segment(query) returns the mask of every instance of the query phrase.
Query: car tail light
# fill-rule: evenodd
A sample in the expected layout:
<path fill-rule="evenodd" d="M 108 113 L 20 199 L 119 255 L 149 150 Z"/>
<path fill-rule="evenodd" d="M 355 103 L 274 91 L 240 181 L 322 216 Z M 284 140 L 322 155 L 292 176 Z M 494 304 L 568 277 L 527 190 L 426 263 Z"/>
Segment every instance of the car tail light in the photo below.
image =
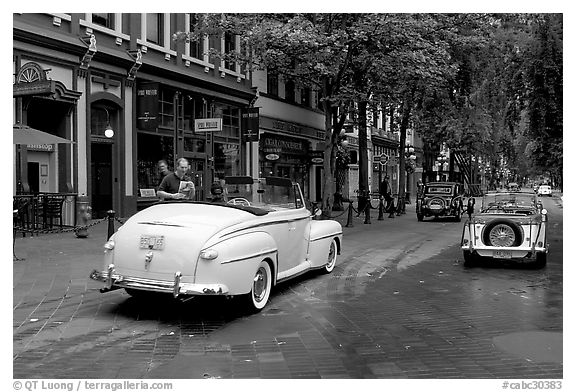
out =
<path fill-rule="evenodd" d="M 207 260 L 212 260 L 217 258 L 218 256 L 218 252 L 214 249 L 209 248 L 211 249 L 202 250 L 200 253 L 200 257 Z"/>

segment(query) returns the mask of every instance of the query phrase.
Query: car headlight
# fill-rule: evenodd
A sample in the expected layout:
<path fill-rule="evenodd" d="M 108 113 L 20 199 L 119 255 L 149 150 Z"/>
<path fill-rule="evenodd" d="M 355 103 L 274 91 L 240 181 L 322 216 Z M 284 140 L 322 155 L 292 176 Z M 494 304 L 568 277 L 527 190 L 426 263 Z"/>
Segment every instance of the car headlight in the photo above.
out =
<path fill-rule="evenodd" d="M 200 258 L 202 258 L 208 260 L 212 260 L 217 258 L 218 257 L 218 253 L 215 249 L 209 248 L 210 249 L 202 250 L 200 253 Z"/>
<path fill-rule="evenodd" d="M 114 249 L 115 245 L 115 241 L 111 239 L 112 240 L 108 240 L 104 245 L 105 251 L 110 251 Z"/>

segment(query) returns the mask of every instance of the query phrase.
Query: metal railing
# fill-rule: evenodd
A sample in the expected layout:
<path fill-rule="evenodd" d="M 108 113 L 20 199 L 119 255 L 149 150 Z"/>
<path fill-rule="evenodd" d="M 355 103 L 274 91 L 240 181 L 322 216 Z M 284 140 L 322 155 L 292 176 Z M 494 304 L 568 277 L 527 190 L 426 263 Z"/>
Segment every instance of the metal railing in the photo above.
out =
<path fill-rule="evenodd" d="M 13 196 L 13 227 L 15 232 L 20 232 L 24 235 L 29 232 L 32 235 L 49 230 L 53 230 L 57 231 L 63 228 L 68 228 L 76 226 L 76 209 L 77 193 L 54 193 L 42 192 L 33 194 L 22 194 Z"/>

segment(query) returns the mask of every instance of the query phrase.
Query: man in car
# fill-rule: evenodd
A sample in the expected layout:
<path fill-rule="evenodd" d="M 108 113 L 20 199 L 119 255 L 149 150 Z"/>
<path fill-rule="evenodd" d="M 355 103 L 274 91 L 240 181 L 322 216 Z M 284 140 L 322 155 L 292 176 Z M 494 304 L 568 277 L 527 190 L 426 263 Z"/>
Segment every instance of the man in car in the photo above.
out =
<path fill-rule="evenodd" d="M 189 168 L 189 164 L 188 160 L 184 158 L 180 158 L 177 162 L 175 172 L 166 175 L 162 181 L 158 189 L 157 195 L 161 200 L 170 199 L 193 199 L 195 192 L 195 187 L 191 177 L 188 172 Z"/>

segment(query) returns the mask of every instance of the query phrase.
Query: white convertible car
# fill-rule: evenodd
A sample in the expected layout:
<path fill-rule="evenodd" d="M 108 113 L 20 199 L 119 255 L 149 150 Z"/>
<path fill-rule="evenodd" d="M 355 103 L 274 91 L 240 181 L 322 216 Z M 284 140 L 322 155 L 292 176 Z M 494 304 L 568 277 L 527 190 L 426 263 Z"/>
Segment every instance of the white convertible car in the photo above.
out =
<path fill-rule="evenodd" d="M 91 272 L 91 278 L 106 283 L 102 292 L 122 288 L 134 296 L 149 292 L 165 292 L 181 298 L 207 295 L 240 296 L 251 311 L 258 311 L 265 307 L 272 288 L 275 284 L 314 269 L 329 273 L 334 269 L 337 257 L 342 247 L 342 227 L 338 222 L 331 220 L 314 220 L 314 215 L 306 208 L 300 187 L 288 179 L 272 177 L 258 179 L 243 176 L 225 178 L 223 201 L 217 202 L 170 201 L 156 204 L 134 215 L 124 223 L 105 245 L 104 269 Z"/>
<path fill-rule="evenodd" d="M 484 195 L 479 213 L 472 215 L 464 225 L 461 242 L 461 247 L 466 266 L 472 266 L 481 258 L 497 262 L 502 262 L 508 260 L 531 263 L 534 267 L 541 268 L 546 265 L 549 246 L 547 242 L 547 225 L 548 219 L 547 210 L 543 208 L 541 203 L 533 193 L 507 192 L 489 193 Z M 472 198 L 468 203 L 469 213 L 473 212 Z"/>

